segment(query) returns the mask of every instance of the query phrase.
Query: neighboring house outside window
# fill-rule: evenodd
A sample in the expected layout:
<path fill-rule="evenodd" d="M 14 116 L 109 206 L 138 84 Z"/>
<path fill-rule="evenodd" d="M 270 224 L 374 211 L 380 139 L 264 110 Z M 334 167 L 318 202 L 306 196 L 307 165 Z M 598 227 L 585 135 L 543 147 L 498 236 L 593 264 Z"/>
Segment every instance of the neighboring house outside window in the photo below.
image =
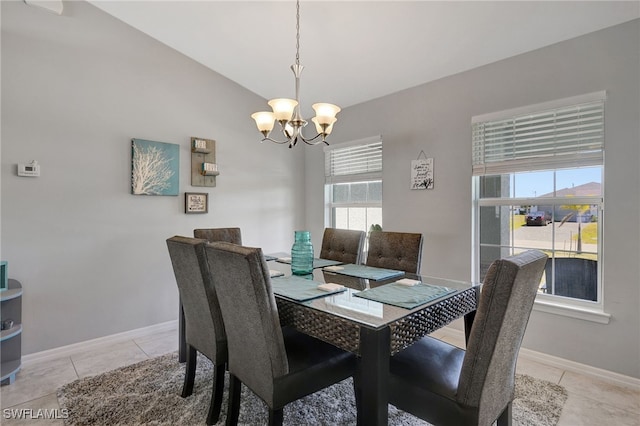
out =
<path fill-rule="evenodd" d="M 325 147 L 325 204 L 327 208 L 327 226 L 335 228 L 368 231 L 372 225 L 382 225 L 382 138 L 378 136 Z"/>
<path fill-rule="evenodd" d="M 539 289 L 538 302 L 550 301 L 580 308 L 602 309 L 602 285 L 601 281 L 603 190 L 602 179 L 604 167 L 604 91 L 542 104 L 474 117 L 472 121 L 473 133 L 473 198 L 474 207 L 473 226 L 474 251 L 473 274 L 475 280 L 482 280 L 492 261 L 530 249 L 540 249 L 550 256 Z"/>

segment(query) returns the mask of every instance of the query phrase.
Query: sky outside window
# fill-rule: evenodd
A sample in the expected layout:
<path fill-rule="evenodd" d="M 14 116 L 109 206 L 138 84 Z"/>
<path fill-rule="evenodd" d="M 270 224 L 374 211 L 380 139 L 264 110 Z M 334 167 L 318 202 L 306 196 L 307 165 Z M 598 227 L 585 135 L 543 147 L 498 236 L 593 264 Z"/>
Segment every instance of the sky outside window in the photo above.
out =
<path fill-rule="evenodd" d="M 515 173 L 511 175 L 512 186 L 512 196 L 519 198 L 524 198 L 537 197 L 548 194 L 552 194 L 554 190 L 554 171 L 536 171 L 538 172 Z M 555 172 L 557 190 L 575 187 L 591 182 L 602 183 L 602 175 L 601 166 L 597 167 L 559 170 Z M 602 195 L 600 194 L 590 194 L 593 195 Z"/>

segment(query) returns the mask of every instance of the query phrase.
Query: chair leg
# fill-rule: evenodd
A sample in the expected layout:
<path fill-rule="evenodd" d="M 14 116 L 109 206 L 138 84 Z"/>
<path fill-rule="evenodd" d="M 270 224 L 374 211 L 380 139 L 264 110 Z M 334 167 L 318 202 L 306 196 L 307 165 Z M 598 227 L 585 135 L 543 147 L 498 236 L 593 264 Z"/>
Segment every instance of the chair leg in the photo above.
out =
<path fill-rule="evenodd" d="M 197 352 L 195 348 L 191 345 L 187 345 L 187 352 L 186 363 L 185 376 L 182 393 L 183 398 L 187 397 L 191 395 L 193 391 L 196 370 L 197 358 Z"/>
<path fill-rule="evenodd" d="M 238 422 L 240 408 L 241 384 L 240 380 L 235 377 L 236 376 L 229 374 L 229 387 L 228 408 L 227 413 L 226 426 L 237 426 Z"/>
<path fill-rule="evenodd" d="M 509 402 L 507 406 L 500 415 L 497 420 L 497 426 L 512 426 L 512 402 Z"/>
<path fill-rule="evenodd" d="M 220 363 L 215 367 L 212 393 L 208 416 L 207 417 L 207 425 L 212 425 L 218 422 L 220 414 L 224 387 L 225 367 L 226 363 Z"/>
<path fill-rule="evenodd" d="M 282 408 L 280 409 L 269 409 L 269 426 L 281 426 L 283 423 L 283 410 Z"/>
<path fill-rule="evenodd" d="M 353 382 L 355 401 L 356 406 L 357 422 L 357 426 L 361 426 L 362 414 L 361 412 L 362 408 L 361 388 L 359 379 L 357 373 L 353 377 Z"/>

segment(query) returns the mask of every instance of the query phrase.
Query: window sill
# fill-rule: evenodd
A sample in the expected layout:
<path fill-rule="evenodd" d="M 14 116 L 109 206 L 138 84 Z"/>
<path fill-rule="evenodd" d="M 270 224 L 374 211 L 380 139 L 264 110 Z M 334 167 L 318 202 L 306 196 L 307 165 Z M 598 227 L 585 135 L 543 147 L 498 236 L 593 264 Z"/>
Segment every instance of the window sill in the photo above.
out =
<path fill-rule="evenodd" d="M 604 324 L 608 324 L 610 321 L 611 315 L 599 309 L 590 308 L 578 306 L 559 303 L 554 301 L 542 300 L 537 299 L 534 304 L 533 310 L 543 312 L 579 319 Z"/>

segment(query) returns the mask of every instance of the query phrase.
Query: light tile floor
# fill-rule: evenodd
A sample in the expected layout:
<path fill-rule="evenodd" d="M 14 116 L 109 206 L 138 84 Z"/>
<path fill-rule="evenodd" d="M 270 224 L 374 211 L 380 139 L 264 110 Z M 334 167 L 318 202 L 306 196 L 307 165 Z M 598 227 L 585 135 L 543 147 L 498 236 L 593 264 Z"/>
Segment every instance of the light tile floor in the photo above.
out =
<path fill-rule="evenodd" d="M 91 350 L 80 350 L 70 356 L 44 361 L 33 361 L 25 364 L 13 384 L 2 386 L 0 390 L 1 406 L 0 424 L 8 426 L 17 425 L 63 425 L 62 419 L 45 419 L 41 418 L 23 419 L 10 418 L 12 412 L 29 413 L 23 410 L 32 410 L 28 417 L 37 417 L 38 410 L 42 413 L 50 413 L 59 408 L 56 395 L 57 388 L 76 379 L 94 375 L 126 365 L 174 351 L 177 346 L 177 330 L 173 330 L 152 334 L 118 343 L 111 343 L 102 347 L 92 346 Z M 518 372 L 560 384 L 567 389 L 569 396 L 564 408 L 558 426 L 598 426 L 605 425 L 628 426 L 640 426 L 640 391 L 614 385 L 610 383 L 521 358 L 518 363 Z M 461 345 L 460 341 L 447 334 L 433 334 L 453 344 Z"/>

